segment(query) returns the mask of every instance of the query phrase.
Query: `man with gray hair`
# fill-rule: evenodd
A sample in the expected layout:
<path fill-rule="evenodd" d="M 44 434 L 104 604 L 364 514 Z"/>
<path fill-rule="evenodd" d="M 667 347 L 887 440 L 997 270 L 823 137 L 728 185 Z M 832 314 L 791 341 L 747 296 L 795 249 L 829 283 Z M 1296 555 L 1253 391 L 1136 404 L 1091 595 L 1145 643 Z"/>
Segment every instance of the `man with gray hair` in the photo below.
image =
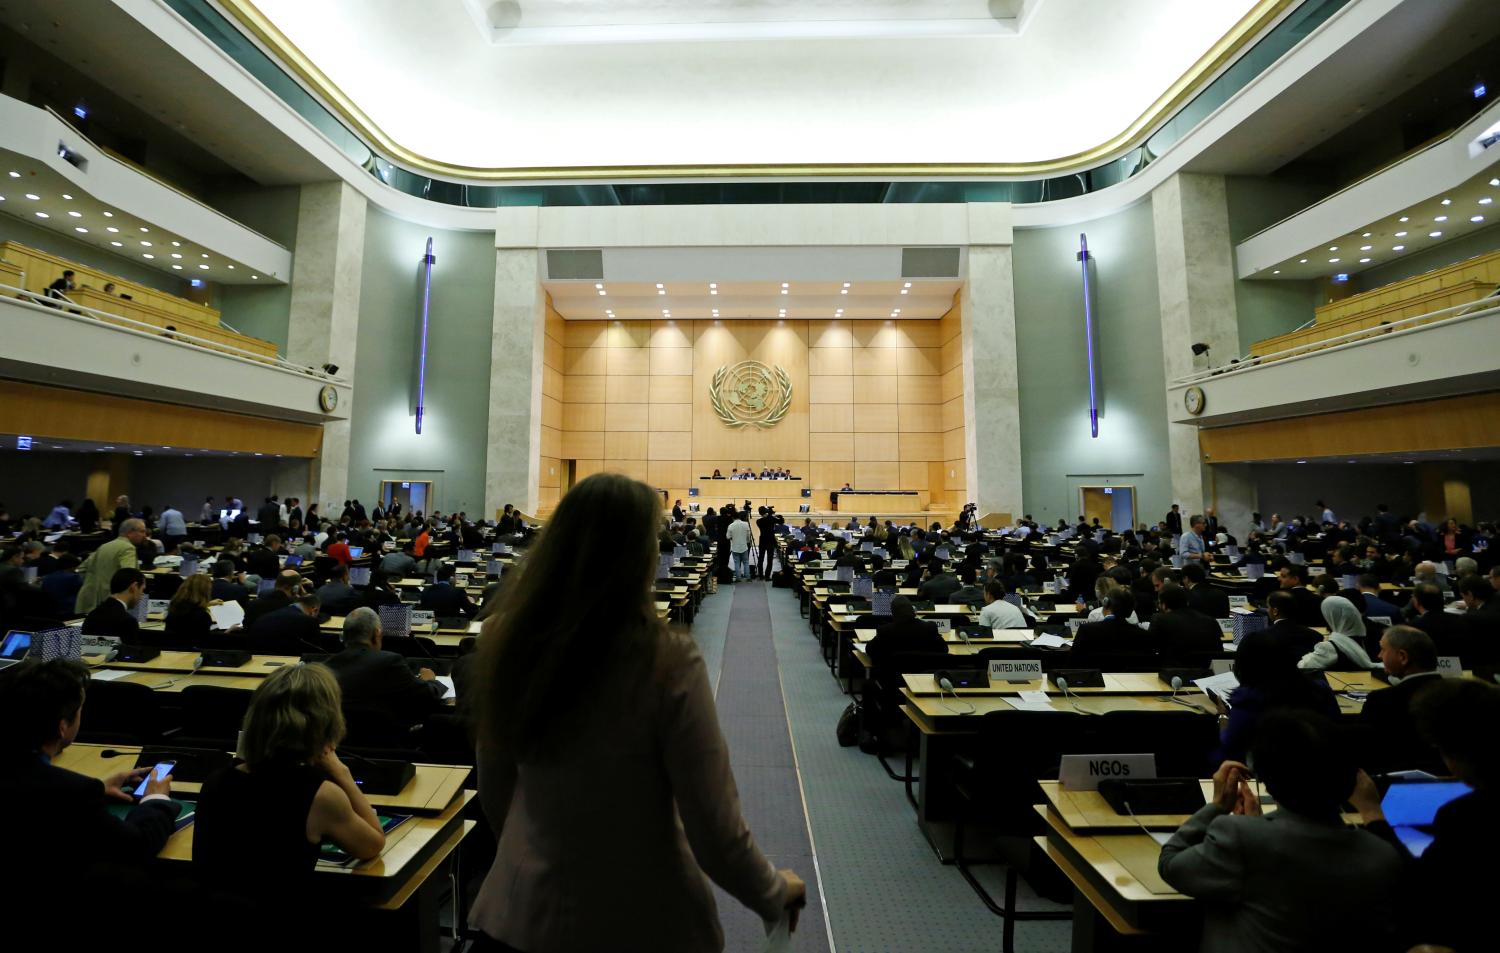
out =
<path fill-rule="evenodd" d="M 378 614 L 372 608 L 362 607 L 348 613 L 342 631 L 343 651 L 329 658 L 327 664 L 339 682 L 346 712 L 351 709 L 380 710 L 388 713 L 403 727 L 410 728 L 423 722 L 428 716 L 443 710 L 448 686 L 437 678 L 432 668 L 420 667 L 415 675 L 402 654 L 384 650 L 382 628 Z"/>
<path fill-rule="evenodd" d="M 1362 766 L 1373 773 L 1412 769 L 1424 770 L 1440 775 L 1448 773 L 1435 749 L 1418 735 L 1411 705 L 1427 687 L 1442 681 L 1437 669 L 1437 652 L 1433 641 L 1428 634 L 1411 626 L 1395 625 L 1386 629 L 1381 638 L 1379 656 L 1393 687 L 1373 692 L 1367 697 L 1360 714 L 1360 726 L 1365 738 Z"/>
<path fill-rule="evenodd" d="M 110 596 L 110 581 L 119 569 L 138 569 L 137 547 L 147 538 L 146 524 L 140 518 L 128 518 L 120 523 L 118 536 L 100 547 L 84 561 L 78 571 L 84 579 L 73 609 L 77 614 L 85 616 Z"/>

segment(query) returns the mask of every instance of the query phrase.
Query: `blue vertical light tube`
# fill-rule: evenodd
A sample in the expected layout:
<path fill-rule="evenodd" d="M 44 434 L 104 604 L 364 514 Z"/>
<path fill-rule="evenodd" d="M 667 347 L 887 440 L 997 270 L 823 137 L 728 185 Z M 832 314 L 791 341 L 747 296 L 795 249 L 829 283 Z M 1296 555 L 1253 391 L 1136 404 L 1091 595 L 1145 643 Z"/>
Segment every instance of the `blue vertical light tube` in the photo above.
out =
<path fill-rule="evenodd" d="M 1077 259 L 1081 262 L 1087 351 L 1091 436 L 1096 439 L 1099 435 L 1099 420 L 1096 387 L 1096 359 L 1094 343 L 1094 330 L 1089 283 L 1089 255 L 1085 234 L 1080 234 L 1080 249 Z"/>
<path fill-rule="evenodd" d="M 423 261 L 424 267 L 424 283 L 422 297 L 421 339 L 419 355 L 419 376 L 415 415 L 415 432 L 421 435 L 424 410 L 425 384 L 430 304 L 431 278 L 435 257 L 433 253 L 433 239 L 428 237 Z"/>

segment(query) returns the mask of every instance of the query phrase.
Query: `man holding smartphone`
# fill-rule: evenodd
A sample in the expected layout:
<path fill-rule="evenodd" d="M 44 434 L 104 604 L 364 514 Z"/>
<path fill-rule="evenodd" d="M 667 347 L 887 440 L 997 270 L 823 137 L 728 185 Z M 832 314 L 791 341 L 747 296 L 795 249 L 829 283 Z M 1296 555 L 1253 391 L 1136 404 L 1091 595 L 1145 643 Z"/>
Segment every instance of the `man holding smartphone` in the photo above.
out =
<path fill-rule="evenodd" d="M 181 806 L 170 798 L 171 781 L 146 768 L 126 769 L 101 781 L 57 766 L 52 762 L 78 735 L 89 676 L 87 667 L 75 660 L 27 661 L 0 672 L 0 803 L 26 810 L 24 822 L 12 825 L 10 847 L 30 864 L 71 877 L 95 864 L 139 864 L 154 858 L 170 837 Z M 133 804 L 132 792 L 144 781 L 142 797 L 122 818 L 110 810 L 111 803 Z M 30 881 L 40 885 L 52 882 L 38 872 Z"/>

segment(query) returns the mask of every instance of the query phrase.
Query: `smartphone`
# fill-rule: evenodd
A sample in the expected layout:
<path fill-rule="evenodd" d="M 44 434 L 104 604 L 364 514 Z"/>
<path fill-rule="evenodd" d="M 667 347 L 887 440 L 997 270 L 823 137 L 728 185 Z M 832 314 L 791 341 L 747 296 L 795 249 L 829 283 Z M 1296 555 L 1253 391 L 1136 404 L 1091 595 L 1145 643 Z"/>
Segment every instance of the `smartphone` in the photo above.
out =
<path fill-rule="evenodd" d="M 169 776 L 176 763 L 175 761 L 166 761 L 159 763 L 152 769 L 157 780 L 164 780 Z M 148 773 L 133 793 L 136 798 L 144 797 L 147 793 L 152 774 Z"/>

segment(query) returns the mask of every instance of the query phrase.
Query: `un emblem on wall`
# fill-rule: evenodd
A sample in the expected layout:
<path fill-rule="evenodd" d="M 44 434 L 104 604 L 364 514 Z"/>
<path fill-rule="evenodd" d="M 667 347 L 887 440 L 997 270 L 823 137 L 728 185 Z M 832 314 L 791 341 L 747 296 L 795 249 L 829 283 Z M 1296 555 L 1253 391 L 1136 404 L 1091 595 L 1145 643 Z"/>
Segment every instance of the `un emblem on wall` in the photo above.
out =
<path fill-rule="evenodd" d="M 710 391 L 711 406 L 721 421 L 731 428 L 751 426 L 768 429 L 780 422 L 789 410 L 792 397 L 792 386 L 787 372 L 779 365 L 773 369 L 758 361 L 744 361 L 734 365 L 718 368 L 713 374 Z"/>

